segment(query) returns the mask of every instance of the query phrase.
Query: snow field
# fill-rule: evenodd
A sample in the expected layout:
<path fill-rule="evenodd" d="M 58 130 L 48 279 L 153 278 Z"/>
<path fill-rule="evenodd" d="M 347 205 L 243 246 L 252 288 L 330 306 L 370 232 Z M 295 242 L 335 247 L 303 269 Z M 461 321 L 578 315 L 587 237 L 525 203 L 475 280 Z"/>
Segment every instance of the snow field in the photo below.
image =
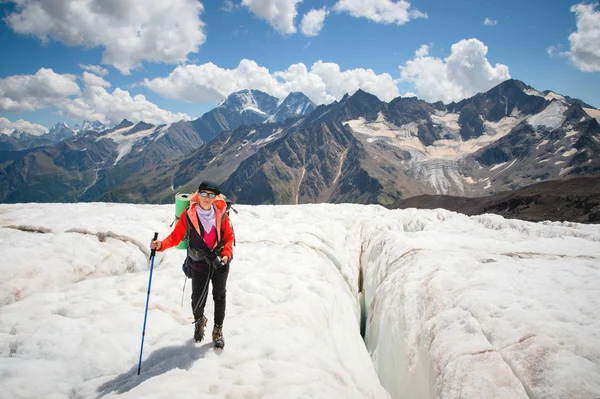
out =
<path fill-rule="evenodd" d="M 488 215 L 470 217 L 441 210 L 387 210 L 378 206 L 343 205 L 241 206 L 233 217 L 237 240 L 229 281 L 225 329 L 226 348 L 223 352 L 214 351 L 210 342 L 194 344 L 188 281 L 182 308 L 182 263 L 186 252 L 173 248 L 155 257 L 141 376 L 136 376 L 148 279 L 148 244 L 155 230 L 164 238 L 174 217 L 174 205 L 93 204 L 36 204 L 0 205 L 0 247 L 4 248 L 0 264 L 0 384 L 5 397 L 93 398 L 134 397 L 295 398 L 299 397 L 394 398 L 587 398 L 600 396 L 600 310 L 598 282 L 600 277 L 600 226 L 548 222 L 535 224 Z M 360 338 L 359 274 L 363 271 L 366 314 L 366 342 Z M 212 327 L 213 302 L 209 295 L 205 313 L 209 319 L 208 337 Z"/>

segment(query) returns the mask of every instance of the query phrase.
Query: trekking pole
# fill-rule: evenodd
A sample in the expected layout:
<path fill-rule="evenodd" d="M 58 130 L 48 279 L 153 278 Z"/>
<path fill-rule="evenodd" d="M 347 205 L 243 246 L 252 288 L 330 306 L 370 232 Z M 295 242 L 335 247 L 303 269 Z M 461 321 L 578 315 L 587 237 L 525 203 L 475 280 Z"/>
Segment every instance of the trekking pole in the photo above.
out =
<path fill-rule="evenodd" d="M 186 275 L 184 282 L 182 294 L 181 307 L 183 307 L 184 296 L 185 288 L 187 280 L 187 276 Z"/>
<path fill-rule="evenodd" d="M 142 337 L 141 344 L 139 361 L 138 366 L 138 370 L 137 374 L 140 375 L 142 358 L 143 347 L 145 335 L 148 307 L 150 292 L 152 277 L 153 267 L 156 250 L 152 248 L 150 258 L 151 262 L 149 278 L 146 303 L 144 319 Z M 158 233 L 156 231 L 154 235 L 153 241 L 156 241 L 158 237 Z"/>

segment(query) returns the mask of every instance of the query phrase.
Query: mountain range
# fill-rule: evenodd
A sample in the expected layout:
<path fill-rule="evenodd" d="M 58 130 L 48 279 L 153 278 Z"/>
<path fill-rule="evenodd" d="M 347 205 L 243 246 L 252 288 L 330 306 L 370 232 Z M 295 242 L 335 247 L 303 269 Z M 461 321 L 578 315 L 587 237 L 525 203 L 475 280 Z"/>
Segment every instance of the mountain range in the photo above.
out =
<path fill-rule="evenodd" d="M 224 192 L 238 202 L 249 204 L 287 204 L 321 202 L 375 203 L 390 206 L 403 199 L 423 195 L 483 196 L 526 186 L 537 182 L 600 174 L 600 138 L 599 111 L 581 101 L 549 91 L 540 92 L 518 80 L 508 80 L 487 91 L 456 103 L 430 103 L 414 98 L 399 97 L 387 103 L 361 90 L 334 103 L 317 107 L 301 93 L 292 93 L 283 101 L 256 90 L 245 90 L 233 94 L 215 108 L 196 120 L 160 126 L 124 121 L 111 129 L 76 134 L 52 145 L 21 151 L 2 151 L 0 198 L 1 202 L 44 201 L 96 201 L 171 203 L 175 192 L 193 192 L 201 180 L 211 179 L 221 183 Z"/>

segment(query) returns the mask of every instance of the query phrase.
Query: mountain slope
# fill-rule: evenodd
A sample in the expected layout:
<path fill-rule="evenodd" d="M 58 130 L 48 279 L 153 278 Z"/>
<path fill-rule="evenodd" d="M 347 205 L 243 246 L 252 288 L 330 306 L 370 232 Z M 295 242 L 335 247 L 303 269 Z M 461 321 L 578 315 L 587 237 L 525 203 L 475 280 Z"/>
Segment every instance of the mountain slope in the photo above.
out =
<path fill-rule="evenodd" d="M 400 199 L 425 194 L 444 194 L 464 196 L 481 196 L 525 186 L 539 181 L 577 176 L 593 176 L 599 174 L 600 150 L 600 126 L 577 101 L 568 102 L 566 98 L 551 92 L 543 94 L 519 81 L 508 80 L 487 92 L 448 106 L 440 103 L 431 104 L 414 98 L 399 98 L 387 103 L 361 90 L 332 104 L 319 106 L 310 114 L 280 123 L 243 127 L 175 163 L 159 166 L 163 178 L 145 182 L 143 175 L 152 176 L 159 171 L 147 170 L 131 178 L 127 186 L 112 192 L 108 199 L 119 201 L 124 191 L 158 193 L 146 200 L 154 202 L 170 201 L 176 191 L 193 191 L 202 178 L 210 178 L 222 183 L 227 193 L 238 202 L 256 204 L 263 203 L 350 202 L 392 204 Z"/>
<path fill-rule="evenodd" d="M 43 141 L 36 137 L 36 143 L 45 147 L 56 146 L 45 150 L 33 148 L 28 151 L 15 152 L 29 147 L 8 139 L 0 144 L 0 149 L 5 148 L 0 166 L 0 175 L 3 179 L 0 185 L 0 201 L 7 202 L 23 201 L 31 195 L 34 186 L 46 201 L 94 201 L 121 184 L 130 176 L 147 167 L 183 156 L 200 147 L 207 141 L 217 137 L 222 131 L 253 123 L 261 123 L 274 114 L 283 119 L 294 115 L 294 111 L 306 112 L 311 109 L 310 100 L 297 95 L 290 95 L 283 104 L 298 106 L 292 110 L 278 107 L 279 99 L 256 90 L 244 90 L 231 95 L 222 104 L 195 121 L 156 126 L 142 122 L 134 124 L 126 119 L 113 128 L 96 131 L 103 126 L 97 122 L 84 121 L 77 133 L 64 124 L 58 124 Z M 58 159 L 62 157 L 81 157 L 75 153 L 87 151 L 92 155 L 89 162 L 84 162 L 76 167 L 65 168 Z M 60 139 L 69 143 L 65 146 L 55 145 Z M 55 187 L 45 187 L 46 183 Z"/>
<path fill-rule="evenodd" d="M 468 215 L 475 215 L 487 213 L 492 213 L 513 219 L 518 219 L 535 222 L 546 221 L 567 221 L 581 223 L 600 223 L 600 177 L 580 177 L 564 180 L 555 180 L 538 183 L 510 191 L 505 191 L 486 197 L 466 197 L 421 195 L 402 200 L 390 206 L 391 209 L 406 209 L 410 208 L 425 209 L 432 209 L 441 208 Z"/>
<path fill-rule="evenodd" d="M 540 92 L 520 81 L 508 80 L 487 91 L 454 104 L 430 103 L 414 98 L 397 98 L 387 103 L 361 89 L 337 102 L 319 106 L 306 115 L 295 115 L 313 109 L 309 99 L 293 92 L 281 103 L 275 98 L 255 90 L 246 90 L 230 95 L 223 103 L 196 121 L 157 127 L 142 123 L 133 126 L 128 122 L 103 132 L 90 132 L 68 140 L 75 151 L 82 151 L 108 139 L 116 146 L 94 165 L 94 173 L 84 167 L 76 172 L 85 177 L 77 184 L 76 176 L 67 178 L 79 200 L 94 200 L 160 202 L 171 201 L 176 192 L 193 191 L 202 179 L 211 179 L 221 183 L 236 201 L 249 203 L 355 202 L 390 205 L 401 199 L 421 195 L 484 196 L 544 181 L 600 174 L 600 126 L 593 110 L 580 101 L 548 91 Z M 0 189 L 5 198 L 23 198 L 18 192 L 27 181 L 23 163 L 12 165 L 18 157 L 12 156 L 0 165 L 0 173 L 8 177 L 11 187 Z M 31 156 L 34 152 L 23 152 L 22 156 Z M 204 146 L 202 136 L 210 140 Z"/>

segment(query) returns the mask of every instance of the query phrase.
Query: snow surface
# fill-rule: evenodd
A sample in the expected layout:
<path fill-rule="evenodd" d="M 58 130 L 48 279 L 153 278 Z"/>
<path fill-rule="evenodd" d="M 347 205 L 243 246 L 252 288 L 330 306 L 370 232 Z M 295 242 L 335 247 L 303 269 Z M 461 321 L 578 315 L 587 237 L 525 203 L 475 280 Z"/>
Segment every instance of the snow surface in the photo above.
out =
<path fill-rule="evenodd" d="M 526 89 L 525 88 L 524 93 L 533 96 L 537 96 L 542 97 L 549 101 L 556 100 L 563 101 L 561 102 L 566 102 L 566 99 L 561 95 L 550 91 L 545 95 L 533 89 Z"/>
<path fill-rule="evenodd" d="M 579 151 L 575 148 L 573 148 L 569 150 L 564 152 L 562 155 L 564 157 L 568 157 L 573 155 L 577 153 Z"/>
<path fill-rule="evenodd" d="M 504 162 L 502 163 L 496 164 L 489 170 L 492 171 L 496 169 L 500 168 L 506 164 L 508 162 Z"/>
<path fill-rule="evenodd" d="M 460 115 L 456 113 L 435 113 L 430 115 L 433 123 L 436 124 L 441 125 L 447 129 L 456 132 L 460 131 L 459 117 Z"/>
<path fill-rule="evenodd" d="M 534 89 L 527 89 L 523 90 L 525 94 L 532 96 L 544 97 L 545 96 L 541 93 Z"/>
<path fill-rule="evenodd" d="M 424 146 L 417 136 L 419 124 L 414 121 L 398 127 L 386 120 L 382 113 L 379 113 L 377 120 L 369 122 L 362 117 L 358 119 L 346 121 L 354 132 L 369 136 L 366 142 L 374 142 L 378 138 L 383 138 L 390 144 L 408 150 L 416 160 L 429 159 L 458 160 L 483 148 L 505 136 L 525 118 L 505 117 L 497 122 L 485 122 L 487 130 L 485 135 L 465 141 L 459 140 L 436 140 L 431 146 Z M 457 133 L 460 129 L 458 122 L 459 114 L 447 113 L 438 113 L 431 115 L 432 121 L 447 131 Z"/>
<path fill-rule="evenodd" d="M 593 118 L 596 118 L 600 123 L 600 109 L 588 108 L 584 107 L 583 109 L 587 114 Z"/>
<path fill-rule="evenodd" d="M 247 111 L 259 114 L 260 115 L 268 115 L 263 111 L 261 110 L 253 94 L 250 90 L 244 90 L 231 94 L 227 99 L 227 100 L 219 104 L 218 107 L 222 106 L 227 107 L 230 101 L 234 101 L 233 98 L 237 99 L 239 103 L 236 107 L 237 111 L 241 113 Z"/>
<path fill-rule="evenodd" d="M 566 100 L 562 95 L 549 91 L 544 97 L 545 99 L 550 101 L 554 100 L 558 100 L 564 102 L 566 102 Z"/>
<path fill-rule="evenodd" d="M 125 156 L 130 153 L 132 149 L 136 142 L 151 134 L 155 131 L 155 127 L 152 128 L 136 132 L 130 135 L 126 135 L 122 132 L 117 133 L 115 132 L 108 135 L 108 138 L 112 139 L 118 146 L 118 154 L 115 160 L 114 165 L 115 165 Z"/>
<path fill-rule="evenodd" d="M 567 173 L 571 171 L 574 167 L 570 166 L 571 167 L 561 168 L 561 169 L 559 173 L 559 176 L 562 176 Z"/>
<path fill-rule="evenodd" d="M 283 130 L 282 128 L 278 128 L 269 135 L 268 137 L 259 139 L 255 141 L 252 145 L 255 146 L 260 146 L 270 142 L 280 137 Z"/>
<path fill-rule="evenodd" d="M 238 240 L 229 280 L 224 352 L 215 352 L 209 343 L 193 344 L 188 282 L 183 308 L 181 264 L 186 252 L 173 248 L 155 257 L 141 376 L 136 375 L 148 281 L 148 242 L 156 230 L 163 239 L 170 231 L 174 205 L 82 204 L 0 204 L 1 281 L 0 366 L 1 397 L 13 398 L 180 398 L 194 397 L 237 398 L 388 398 L 386 390 L 395 398 L 592 398 L 600 395 L 600 226 L 549 222 L 535 224 L 488 215 L 470 217 L 442 210 L 388 210 L 379 206 L 344 205 L 238 206 L 239 214 L 232 216 Z M 365 343 L 358 332 L 361 319 L 359 278 L 362 268 L 366 314 Z M 213 305 L 209 298 L 206 314 L 212 319 Z"/>
<path fill-rule="evenodd" d="M 538 150 L 540 146 L 542 146 L 548 144 L 549 140 L 545 139 L 536 146 L 536 150 Z"/>
<path fill-rule="evenodd" d="M 267 114 L 263 111 L 258 108 L 258 107 L 250 105 L 246 105 L 242 111 L 243 112 L 247 111 L 255 113 L 260 115 L 267 116 Z"/>
<path fill-rule="evenodd" d="M 97 137 L 95 141 L 98 141 L 104 139 L 112 139 L 118 146 L 117 150 L 118 154 L 113 165 L 115 165 L 125 156 L 131 151 L 136 142 L 155 132 L 156 128 L 154 127 L 144 130 L 138 131 L 132 134 L 126 134 L 136 126 L 134 125 L 112 131 Z M 170 125 L 163 127 L 159 130 L 159 136 L 163 134 Z M 159 138 L 160 137 L 156 137 L 155 140 Z"/>
<path fill-rule="evenodd" d="M 567 110 L 567 106 L 563 103 L 559 101 L 554 101 L 538 114 L 532 116 L 528 119 L 528 123 L 532 126 L 544 126 L 553 129 L 560 127 L 566 119 L 563 113 Z"/>
<path fill-rule="evenodd" d="M 573 129 L 571 130 L 567 132 L 566 131 L 565 138 L 567 138 L 577 135 L 579 132 Z"/>

